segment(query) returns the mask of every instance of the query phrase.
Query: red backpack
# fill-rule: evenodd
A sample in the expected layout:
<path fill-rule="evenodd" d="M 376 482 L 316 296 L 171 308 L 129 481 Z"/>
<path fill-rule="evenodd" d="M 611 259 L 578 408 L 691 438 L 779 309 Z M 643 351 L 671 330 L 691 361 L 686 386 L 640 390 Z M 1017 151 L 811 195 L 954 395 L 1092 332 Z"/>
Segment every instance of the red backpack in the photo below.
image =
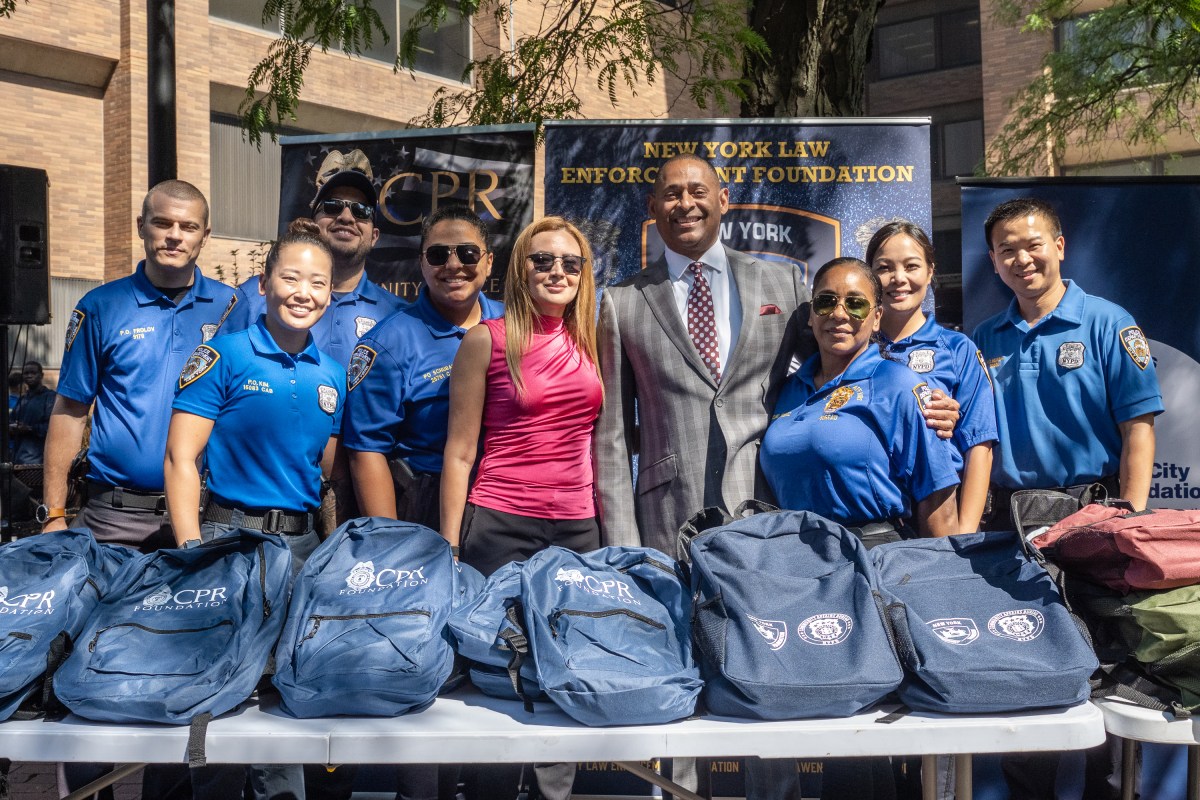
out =
<path fill-rule="evenodd" d="M 1139 589 L 1161 590 L 1200 583 L 1200 510 L 1159 509 L 1136 512 L 1093 502 L 1063 519 L 1041 534 L 1032 537 L 1032 544 L 1065 570 L 1123 593 Z"/>

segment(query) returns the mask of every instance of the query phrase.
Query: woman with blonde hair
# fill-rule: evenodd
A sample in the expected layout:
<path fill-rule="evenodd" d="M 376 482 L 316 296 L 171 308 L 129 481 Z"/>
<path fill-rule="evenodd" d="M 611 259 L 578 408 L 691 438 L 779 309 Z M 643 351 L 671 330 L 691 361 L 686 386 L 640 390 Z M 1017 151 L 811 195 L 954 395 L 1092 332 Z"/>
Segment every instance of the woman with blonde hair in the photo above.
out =
<path fill-rule="evenodd" d="M 596 357 L 595 290 L 590 247 L 580 230 L 560 217 L 550 216 L 528 226 L 516 239 L 506 278 L 504 318 L 485 322 L 466 333 L 451 370 L 449 433 L 441 482 L 442 533 L 453 547 L 461 547 L 462 560 L 488 575 L 509 561 L 523 560 L 552 544 L 585 553 L 600 546 L 592 488 L 591 435 L 603 398 Z M 476 461 L 481 429 L 483 453 L 468 494 L 469 477 Z"/>
<path fill-rule="evenodd" d="M 467 563 L 488 576 L 510 561 L 522 561 L 552 545 L 583 553 L 600 547 L 594 500 L 591 439 L 603 397 L 596 356 L 595 289 L 590 246 L 580 230 L 561 217 L 551 216 L 527 226 L 516 240 L 506 276 L 504 318 L 486 321 L 467 332 L 453 363 L 450 391 L 449 433 L 444 456 L 441 489 L 442 534 Z M 520 765 L 480 767 L 465 783 L 469 800 L 513 800 L 519 791 Z M 533 795 L 548 800 L 565 800 L 571 795 L 575 764 L 535 764 Z M 474 483 L 467 489 L 483 430 L 483 451 Z"/>

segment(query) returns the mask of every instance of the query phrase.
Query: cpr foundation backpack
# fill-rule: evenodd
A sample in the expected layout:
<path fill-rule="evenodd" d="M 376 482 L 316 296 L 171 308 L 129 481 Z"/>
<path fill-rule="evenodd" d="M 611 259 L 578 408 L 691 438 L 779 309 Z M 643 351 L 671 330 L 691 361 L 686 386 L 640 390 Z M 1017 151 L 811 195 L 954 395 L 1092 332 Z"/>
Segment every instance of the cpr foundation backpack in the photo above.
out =
<path fill-rule="evenodd" d="M 344 524 L 312 553 L 295 582 L 288 619 L 276 653 L 276 672 L 273 681 L 280 693 L 282 709 L 296 717 L 321 717 L 342 715 L 395 716 L 428 707 L 453 671 L 455 654 L 446 624 L 453 611 L 471 601 L 482 587 L 483 579 L 475 569 L 455 562 L 446 540 L 424 526 L 380 518 L 360 518 Z"/>
<path fill-rule="evenodd" d="M 12 716 L 33 717 L 49 706 L 54 673 L 73 648 L 79 633 L 119 568 L 138 554 L 127 548 L 97 543 L 88 529 L 76 529 L 30 536 L 0 547 L 0 721 Z"/>
<path fill-rule="evenodd" d="M 906 676 L 898 695 L 913 710 L 973 713 L 989 713 L 1073 705 L 1083 702 L 1090 696 L 1089 678 L 1099 665 L 1090 644 L 1063 603 L 1057 587 L 1044 568 L 1025 554 L 1015 532 L 996 532 L 904 541 L 881 545 L 870 552 L 876 564 Z"/>
<path fill-rule="evenodd" d="M 563 711 L 578 721 L 592 726 L 664 723 L 692 715 L 702 684 L 693 660 L 690 637 L 688 592 L 673 560 L 652 548 L 606 547 L 584 555 L 552 546 L 532 556 L 521 569 L 521 601 L 530 649 L 541 688 Z"/>
<path fill-rule="evenodd" d="M 757 719 L 781 719 L 849 716 L 883 698 L 900 684 L 903 675 L 891 638 L 875 567 L 858 537 L 840 525 L 806 511 L 768 511 L 730 521 L 714 509 L 698 515 L 680 536 L 689 554 L 691 586 L 694 597 L 693 632 L 705 686 L 704 699 L 709 711 L 717 714 Z M 724 523 L 701 531 L 699 520 Z"/>
<path fill-rule="evenodd" d="M 251 695 L 264 671 L 285 619 L 291 568 L 291 554 L 279 537 L 244 528 L 191 549 L 164 549 L 134 559 L 121 569 L 84 627 L 74 652 L 59 671 L 54 684 L 57 696 L 75 715 L 100 721 L 184 724 L 206 719 L 234 709 Z"/>
<path fill-rule="evenodd" d="M 456 643 L 457 652 L 468 662 L 470 681 L 485 694 L 505 699 L 548 700 L 540 687 L 534 663 L 530 657 L 521 602 L 521 578 L 524 562 L 509 562 L 489 576 L 481 591 L 473 598 L 454 612 L 448 621 L 449 630 Z"/>

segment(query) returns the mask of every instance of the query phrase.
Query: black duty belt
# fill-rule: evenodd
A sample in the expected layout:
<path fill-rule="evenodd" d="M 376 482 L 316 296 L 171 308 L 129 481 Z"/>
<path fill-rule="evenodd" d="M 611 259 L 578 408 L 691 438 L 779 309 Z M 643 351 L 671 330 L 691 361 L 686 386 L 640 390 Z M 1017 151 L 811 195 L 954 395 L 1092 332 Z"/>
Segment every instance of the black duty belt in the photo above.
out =
<path fill-rule="evenodd" d="M 145 492 L 88 481 L 88 500 L 105 504 L 117 509 L 128 508 L 132 509 L 151 510 L 161 514 L 166 512 L 166 505 L 165 496 L 160 492 Z"/>
<path fill-rule="evenodd" d="M 901 518 L 894 518 L 885 520 L 870 522 L 860 526 L 847 528 L 853 533 L 857 535 L 869 549 L 880 544 L 908 539 L 916 538 L 916 534 L 907 521 Z"/>
<path fill-rule="evenodd" d="M 266 533 L 295 534 L 305 533 L 313 527 L 313 514 L 290 512 L 275 509 L 253 509 L 249 510 L 227 507 L 211 500 L 205 509 L 203 521 L 219 524 L 235 524 L 240 527 L 260 530 Z M 236 512 L 241 512 L 242 518 L 235 523 L 234 519 Z"/>

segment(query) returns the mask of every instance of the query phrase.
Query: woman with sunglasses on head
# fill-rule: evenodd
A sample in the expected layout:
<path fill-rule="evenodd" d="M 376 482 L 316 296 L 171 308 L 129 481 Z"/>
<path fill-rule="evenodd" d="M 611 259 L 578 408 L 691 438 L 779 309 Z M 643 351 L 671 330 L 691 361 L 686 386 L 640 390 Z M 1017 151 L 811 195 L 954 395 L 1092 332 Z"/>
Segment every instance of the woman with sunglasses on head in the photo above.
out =
<path fill-rule="evenodd" d="M 877 275 L 860 259 L 838 257 L 821 267 L 815 275 L 809 322 L 819 349 L 787 380 L 762 443 L 760 460 L 764 473 L 782 508 L 809 510 L 856 530 L 869 546 L 919 535 L 947 535 L 958 532 L 955 492 L 958 482 L 953 446 L 926 427 L 921 411 L 929 390 L 923 379 L 901 364 L 885 359 L 877 342 L 884 293 Z"/>
<path fill-rule="evenodd" d="M 984 511 L 990 479 L 993 444 L 999 439 L 992 388 L 978 348 L 966 335 L 943 328 L 921 309 L 935 272 L 934 249 L 929 237 L 918 225 L 900 219 L 884 225 L 872 237 L 866 249 L 866 260 L 880 279 L 883 289 L 881 339 L 886 356 L 906 365 L 929 382 L 930 388 L 939 388 L 959 402 L 961 415 L 951 440 L 961 457 L 958 517 L 960 532 L 977 532 Z"/>
<path fill-rule="evenodd" d="M 595 292 L 590 246 L 580 231 L 565 219 L 551 216 L 529 225 L 516 239 L 506 278 L 504 319 L 487 321 L 467 334 L 454 362 L 449 430 L 441 488 L 442 533 L 453 546 L 461 548 L 461 560 L 488 576 L 510 561 L 522 561 L 553 544 L 584 553 L 600 547 L 594 502 L 591 439 L 603 396 L 596 355 Z M 468 799 L 514 800 L 517 792 L 518 772 L 500 767 L 486 767 L 469 786 Z M 536 795 L 547 800 L 565 800 L 570 794 L 575 772 L 573 764 L 541 764 L 534 767 Z M 482 431 L 482 450 L 474 483 L 468 486 L 477 458 Z"/>
<path fill-rule="evenodd" d="M 443 205 L 427 217 L 423 225 L 419 260 L 424 283 L 415 302 L 379 323 L 361 338 L 350 359 L 343 442 L 348 451 L 358 504 L 363 515 L 387 517 L 422 524 L 435 530 L 440 529 L 439 486 L 448 427 L 450 370 L 465 335 L 482 321 L 502 317 L 504 306 L 481 293 L 491 273 L 493 257 L 485 224 L 466 205 Z"/>

